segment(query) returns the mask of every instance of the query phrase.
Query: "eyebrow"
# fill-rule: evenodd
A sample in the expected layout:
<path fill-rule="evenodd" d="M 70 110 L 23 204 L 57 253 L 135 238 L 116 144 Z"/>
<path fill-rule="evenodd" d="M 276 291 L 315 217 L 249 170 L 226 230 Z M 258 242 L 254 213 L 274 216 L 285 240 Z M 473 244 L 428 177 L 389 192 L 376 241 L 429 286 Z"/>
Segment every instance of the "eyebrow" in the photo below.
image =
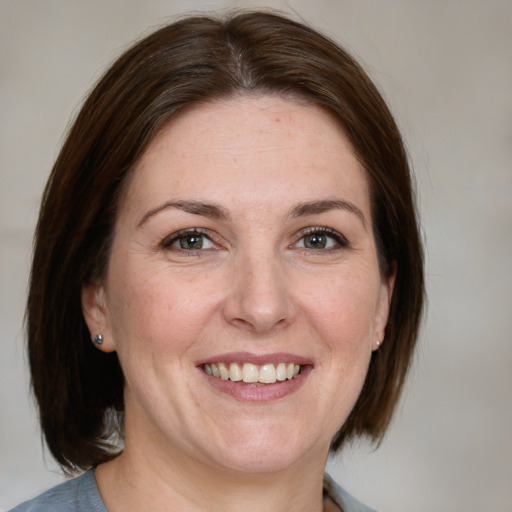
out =
<path fill-rule="evenodd" d="M 300 217 L 323 213 L 332 210 L 341 209 L 355 214 L 359 219 L 366 231 L 367 228 L 365 217 L 361 209 L 360 209 L 350 201 L 338 199 L 330 199 L 326 200 L 318 200 L 301 203 L 293 207 L 290 211 L 289 216 L 294 217 Z"/>
<path fill-rule="evenodd" d="M 226 209 L 219 205 L 193 201 L 168 201 L 161 204 L 145 213 L 138 223 L 137 228 L 141 227 L 149 218 L 166 209 L 171 208 L 176 208 L 189 213 L 220 220 L 226 220 L 229 218 L 229 214 Z"/>
<path fill-rule="evenodd" d="M 219 205 L 193 201 L 168 201 L 161 204 L 145 213 L 138 223 L 137 228 L 143 225 L 149 218 L 166 209 L 171 208 L 176 208 L 191 214 L 199 215 L 218 220 L 228 220 L 230 217 L 229 212 L 223 207 Z M 328 200 L 318 200 L 300 203 L 292 208 L 287 216 L 292 217 L 300 217 L 323 213 L 331 210 L 338 209 L 344 210 L 355 214 L 360 220 L 366 230 L 366 221 L 363 213 L 359 208 L 349 201 L 338 199 L 330 199 Z"/>

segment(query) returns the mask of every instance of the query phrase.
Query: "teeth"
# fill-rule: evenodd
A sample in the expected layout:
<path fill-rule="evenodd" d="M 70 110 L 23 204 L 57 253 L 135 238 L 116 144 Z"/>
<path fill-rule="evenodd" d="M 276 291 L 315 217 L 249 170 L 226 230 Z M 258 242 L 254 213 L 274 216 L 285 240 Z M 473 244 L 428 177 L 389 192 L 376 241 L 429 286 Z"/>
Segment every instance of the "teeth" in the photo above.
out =
<path fill-rule="evenodd" d="M 259 373 L 259 382 L 266 383 L 275 383 L 276 381 L 276 369 L 273 364 L 266 364 L 261 367 Z"/>
<path fill-rule="evenodd" d="M 280 363 L 276 365 L 269 363 L 265 364 L 260 367 L 250 363 L 244 363 L 241 368 L 238 363 L 232 363 L 228 365 L 224 363 L 208 363 L 203 365 L 204 371 L 209 375 L 220 378 L 223 380 L 230 380 L 234 382 L 255 383 L 272 384 L 277 381 L 281 382 L 286 380 L 290 380 L 298 376 L 301 372 L 302 368 L 300 365 L 292 363 Z"/>
<path fill-rule="evenodd" d="M 248 363 L 244 363 L 242 370 L 242 378 L 243 382 L 249 383 L 253 383 L 258 382 L 259 378 L 259 374 L 258 369 L 255 365 Z"/>
<path fill-rule="evenodd" d="M 285 363 L 280 363 L 277 365 L 276 372 L 276 379 L 279 381 L 285 381 L 287 378 L 287 374 L 286 367 Z"/>
<path fill-rule="evenodd" d="M 236 363 L 232 363 L 230 364 L 229 373 L 229 379 L 232 381 L 236 382 L 242 380 L 242 373 L 238 364 Z"/>
<path fill-rule="evenodd" d="M 229 378 L 229 371 L 224 363 L 218 363 L 218 365 L 220 376 L 222 380 L 228 380 Z"/>

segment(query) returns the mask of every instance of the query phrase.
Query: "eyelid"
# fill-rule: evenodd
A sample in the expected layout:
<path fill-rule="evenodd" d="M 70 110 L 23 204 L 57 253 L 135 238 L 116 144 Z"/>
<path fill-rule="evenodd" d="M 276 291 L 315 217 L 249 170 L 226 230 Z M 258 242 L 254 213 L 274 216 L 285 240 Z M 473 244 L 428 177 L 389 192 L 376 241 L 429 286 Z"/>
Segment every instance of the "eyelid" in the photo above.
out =
<path fill-rule="evenodd" d="M 302 230 L 298 233 L 297 241 L 291 246 L 296 246 L 300 240 L 301 240 L 306 236 L 314 234 L 319 234 L 327 236 L 333 238 L 339 246 L 333 248 L 318 250 L 311 249 L 312 252 L 326 252 L 349 247 L 349 241 L 344 235 L 337 231 L 327 227 L 323 226 L 318 226 L 316 227 L 309 227 Z M 305 248 L 299 248 L 301 249 L 310 250 Z"/>
<path fill-rule="evenodd" d="M 296 236 L 296 241 L 290 247 L 296 246 L 306 236 L 316 234 L 324 235 L 333 239 L 337 245 L 336 247 L 320 250 L 317 252 L 322 252 L 333 251 L 342 248 L 348 248 L 349 242 L 345 236 L 334 229 L 323 226 L 313 226 L 302 229 Z M 214 234 L 210 230 L 202 228 L 186 228 L 172 233 L 164 238 L 160 244 L 161 247 L 169 250 L 174 243 L 182 237 L 189 235 L 199 235 L 205 237 L 217 247 L 221 245 Z M 183 249 L 175 248 L 176 251 L 191 252 L 198 252 L 196 251 L 188 251 Z M 207 251 L 212 249 L 198 249 L 198 251 Z M 310 250 L 316 252 L 316 250 L 304 248 L 299 249 Z"/>
<path fill-rule="evenodd" d="M 219 244 L 212 235 L 211 231 L 201 228 L 187 228 L 172 233 L 164 238 L 161 243 L 160 246 L 165 249 L 171 249 L 172 244 L 181 238 L 187 235 L 200 235 L 206 238 L 211 241 L 214 245 L 219 246 Z M 198 252 L 196 251 L 187 251 L 181 248 L 181 251 L 186 252 Z M 212 250 L 210 249 L 198 249 L 203 251 Z M 174 250 L 180 251 L 179 247 Z"/>

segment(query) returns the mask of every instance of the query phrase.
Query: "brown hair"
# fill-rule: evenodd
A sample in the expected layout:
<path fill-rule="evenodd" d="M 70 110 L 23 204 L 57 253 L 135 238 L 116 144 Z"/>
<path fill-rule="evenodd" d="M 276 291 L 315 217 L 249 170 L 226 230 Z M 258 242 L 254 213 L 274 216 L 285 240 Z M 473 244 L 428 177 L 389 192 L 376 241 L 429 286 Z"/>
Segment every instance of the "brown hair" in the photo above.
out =
<path fill-rule="evenodd" d="M 372 357 L 364 388 L 353 410 L 333 441 L 332 448 L 337 449 L 346 440 L 363 434 L 379 442 L 390 421 L 411 360 L 419 326 L 423 301 L 423 258 L 407 158 L 399 131 L 382 97 L 360 66 L 339 46 L 307 26 L 273 13 L 245 12 L 218 18 L 206 16 L 188 17 L 164 27 L 134 45 L 115 62 L 91 92 L 71 128 L 44 191 L 36 235 L 27 311 L 28 347 L 33 389 L 39 406 L 42 429 L 51 452 L 65 470 L 84 469 L 114 457 L 119 449 L 113 435 L 123 422 L 123 376 L 116 354 L 104 354 L 93 347 L 82 313 L 80 295 L 82 285 L 102 278 L 105 272 L 121 188 L 131 170 L 155 135 L 177 112 L 196 103 L 239 93 L 295 94 L 316 103 L 336 117 L 367 172 L 371 190 L 374 232 L 383 276 L 396 269 L 396 279 L 384 344 Z"/>

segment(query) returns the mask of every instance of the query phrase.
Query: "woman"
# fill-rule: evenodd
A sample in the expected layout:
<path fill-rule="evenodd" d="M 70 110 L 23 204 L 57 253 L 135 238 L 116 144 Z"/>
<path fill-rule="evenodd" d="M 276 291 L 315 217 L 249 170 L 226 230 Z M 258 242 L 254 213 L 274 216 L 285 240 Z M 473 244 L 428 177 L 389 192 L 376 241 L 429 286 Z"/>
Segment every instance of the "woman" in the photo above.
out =
<path fill-rule="evenodd" d="M 407 160 L 400 134 L 381 96 L 357 63 L 334 43 L 304 25 L 270 13 L 249 12 L 220 19 L 206 16 L 187 18 L 160 29 L 123 54 L 91 92 L 68 135 L 45 190 L 37 230 L 27 312 L 29 359 L 43 432 L 53 456 L 69 474 L 85 470 L 84 474 L 13 510 L 259 510 L 369 510 L 323 475 L 327 454 L 360 435 L 380 441 L 392 416 L 414 349 L 423 302 L 423 261 Z"/>

